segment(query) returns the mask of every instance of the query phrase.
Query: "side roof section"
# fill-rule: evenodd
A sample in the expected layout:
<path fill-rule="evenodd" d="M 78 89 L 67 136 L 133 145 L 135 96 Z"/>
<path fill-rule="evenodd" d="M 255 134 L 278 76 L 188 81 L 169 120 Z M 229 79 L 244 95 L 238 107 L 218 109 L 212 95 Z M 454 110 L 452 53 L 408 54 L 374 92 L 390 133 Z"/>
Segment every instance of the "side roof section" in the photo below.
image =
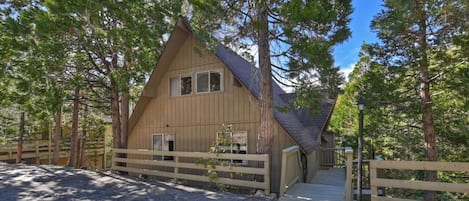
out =
<path fill-rule="evenodd" d="M 334 100 L 322 100 L 319 111 L 313 115 L 306 109 L 297 110 L 291 107 L 289 103 L 296 98 L 296 95 L 292 93 L 288 94 L 273 80 L 273 97 L 274 107 L 281 106 L 290 108 L 289 112 L 279 111 L 278 109 L 274 109 L 274 117 L 279 123 L 295 141 L 305 153 L 309 153 L 315 150 L 319 145 L 319 137 L 324 130 L 334 106 L 335 102 Z M 232 51 L 220 44 L 216 49 L 216 55 L 231 71 L 240 82 L 259 100 L 260 95 L 260 72 L 254 65 Z"/>

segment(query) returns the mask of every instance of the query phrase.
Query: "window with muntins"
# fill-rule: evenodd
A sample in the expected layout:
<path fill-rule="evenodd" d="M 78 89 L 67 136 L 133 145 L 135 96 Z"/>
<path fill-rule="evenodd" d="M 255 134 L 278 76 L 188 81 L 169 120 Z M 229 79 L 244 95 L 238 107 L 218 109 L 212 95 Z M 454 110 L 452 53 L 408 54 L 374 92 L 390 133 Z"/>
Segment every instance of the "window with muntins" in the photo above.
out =
<path fill-rule="evenodd" d="M 170 85 L 169 90 L 169 95 L 172 96 L 190 95 L 192 92 L 192 76 L 190 75 L 180 75 L 182 76 L 172 77 L 170 78 L 169 85 Z"/>
<path fill-rule="evenodd" d="M 164 134 L 153 134 L 152 137 L 152 147 L 154 151 L 174 151 L 175 146 L 174 141 L 175 143 L 175 137 L 174 135 Z M 173 160 L 173 156 L 156 155 L 152 157 L 155 160 Z"/>
<path fill-rule="evenodd" d="M 220 148 L 222 153 L 243 154 L 247 154 L 247 132 L 245 131 L 238 131 L 231 133 L 227 133 L 221 132 L 217 133 L 217 143 Z M 240 164 L 247 164 L 247 160 L 231 160 L 231 163 Z"/>
<path fill-rule="evenodd" d="M 222 73 L 217 71 L 208 71 L 206 72 L 197 72 L 196 74 L 197 84 L 197 88 L 196 92 L 198 93 L 217 92 L 222 90 Z"/>

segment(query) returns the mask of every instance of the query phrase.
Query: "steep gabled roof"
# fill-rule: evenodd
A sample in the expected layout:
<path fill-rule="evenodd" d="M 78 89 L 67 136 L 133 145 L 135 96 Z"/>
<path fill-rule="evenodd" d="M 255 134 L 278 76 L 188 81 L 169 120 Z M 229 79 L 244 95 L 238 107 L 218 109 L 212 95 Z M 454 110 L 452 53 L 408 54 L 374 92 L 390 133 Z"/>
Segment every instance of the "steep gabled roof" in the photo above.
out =
<path fill-rule="evenodd" d="M 321 101 L 320 111 L 315 113 L 312 117 L 308 110 L 303 109 L 299 110 L 290 107 L 289 112 L 281 112 L 275 109 L 274 113 L 274 117 L 306 154 L 315 150 L 320 145 L 319 137 L 323 130 L 324 130 L 334 106 L 335 101 Z M 137 103 L 129 120 L 129 132 L 133 129 L 141 115 L 152 98 L 156 96 L 155 88 L 159 83 L 163 75 L 167 70 L 169 62 L 173 59 L 175 54 L 179 49 L 185 38 L 194 33 L 186 19 L 181 17 L 178 21 L 154 70 L 151 75 L 149 80 L 145 87 L 143 92 Z M 222 45 L 218 45 L 215 50 L 215 54 L 235 76 L 251 93 L 255 97 L 259 100 L 260 84 L 260 74 L 257 68 L 240 56 Z M 293 94 L 288 94 L 275 82 L 273 82 L 273 101 L 275 106 L 289 107 L 289 103 L 297 97 Z"/>
<path fill-rule="evenodd" d="M 309 153 L 317 148 L 320 143 L 318 140 L 320 135 L 325 128 L 335 103 L 333 100 L 325 100 L 321 101 L 320 110 L 313 115 L 306 109 L 297 110 L 291 107 L 290 104 L 297 96 L 293 93 L 286 93 L 277 83 L 273 81 L 273 98 L 274 106 L 287 107 L 291 109 L 287 112 L 274 109 L 274 117 L 279 123 L 295 141 L 301 148 L 304 152 Z M 227 48 L 221 45 L 216 48 L 215 54 L 231 71 L 234 75 L 244 86 L 248 88 L 252 95 L 259 99 L 260 95 L 260 74 L 257 68 L 243 58 Z"/>

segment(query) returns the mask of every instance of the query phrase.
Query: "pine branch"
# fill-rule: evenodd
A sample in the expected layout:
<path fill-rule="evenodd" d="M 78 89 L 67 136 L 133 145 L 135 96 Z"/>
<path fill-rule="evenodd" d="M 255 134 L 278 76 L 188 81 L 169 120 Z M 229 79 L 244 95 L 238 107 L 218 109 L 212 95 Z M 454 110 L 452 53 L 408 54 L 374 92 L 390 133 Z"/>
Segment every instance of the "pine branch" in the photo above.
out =
<path fill-rule="evenodd" d="M 275 81 L 285 86 L 290 87 L 296 87 L 296 86 L 285 83 L 284 82 L 279 80 L 276 76 L 272 76 Z"/>

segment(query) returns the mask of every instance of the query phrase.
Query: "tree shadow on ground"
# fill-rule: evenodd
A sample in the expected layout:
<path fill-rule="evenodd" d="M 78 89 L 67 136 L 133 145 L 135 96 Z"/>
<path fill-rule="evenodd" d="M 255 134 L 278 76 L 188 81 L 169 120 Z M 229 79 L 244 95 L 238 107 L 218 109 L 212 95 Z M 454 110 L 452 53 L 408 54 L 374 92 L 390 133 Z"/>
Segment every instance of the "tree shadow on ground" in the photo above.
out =
<path fill-rule="evenodd" d="M 35 166 L 21 165 L 0 165 L 0 180 L 2 181 L 0 185 L 0 200 L 107 200 L 208 200 L 260 200 L 251 198 L 249 196 L 227 193 L 215 192 L 153 181 L 112 174 L 102 173 L 64 167 L 44 165 Z"/>

